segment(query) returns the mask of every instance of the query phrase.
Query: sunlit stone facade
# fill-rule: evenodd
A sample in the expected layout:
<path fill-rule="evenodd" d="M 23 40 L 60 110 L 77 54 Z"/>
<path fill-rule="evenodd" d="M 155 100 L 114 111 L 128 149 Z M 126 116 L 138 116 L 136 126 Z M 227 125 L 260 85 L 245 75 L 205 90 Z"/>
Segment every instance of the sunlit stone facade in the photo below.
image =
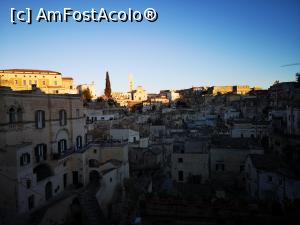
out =
<path fill-rule="evenodd" d="M 13 91 L 7 87 L 0 87 L 0 190 L 1 194 L 0 199 L 0 206 L 8 208 L 19 213 L 31 211 L 48 203 L 52 197 L 64 191 L 73 181 L 72 156 L 74 153 L 83 151 L 86 146 L 86 137 L 85 120 L 82 100 L 80 99 L 79 95 L 71 95 L 45 94 L 38 89 L 27 91 Z"/>
<path fill-rule="evenodd" d="M 74 84 L 73 78 L 69 77 L 63 77 L 61 73 L 53 71 L 47 70 L 42 70 L 20 69 L 10 69 L 6 70 L 0 70 L 0 86 L 7 86 L 14 90 L 32 90 L 32 85 L 36 85 L 36 87 L 40 88 L 43 92 L 51 94 L 66 94 L 64 93 L 73 94 L 77 93 L 76 87 L 75 89 Z"/>

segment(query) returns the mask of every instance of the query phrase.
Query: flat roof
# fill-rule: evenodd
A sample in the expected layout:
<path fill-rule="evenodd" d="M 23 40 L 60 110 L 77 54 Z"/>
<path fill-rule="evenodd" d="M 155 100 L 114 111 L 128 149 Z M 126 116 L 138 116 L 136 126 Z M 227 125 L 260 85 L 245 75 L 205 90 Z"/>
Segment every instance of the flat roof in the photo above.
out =
<path fill-rule="evenodd" d="M 6 69 L 4 70 L 0 70 L 0 73 L 12 73 L 21 74 L 32 73 L 36 73 L 36 74 L 40 73 L 48 75 L 61 75 L 61 73 L 59 72 L 48 70 L 29 69 Z"/>

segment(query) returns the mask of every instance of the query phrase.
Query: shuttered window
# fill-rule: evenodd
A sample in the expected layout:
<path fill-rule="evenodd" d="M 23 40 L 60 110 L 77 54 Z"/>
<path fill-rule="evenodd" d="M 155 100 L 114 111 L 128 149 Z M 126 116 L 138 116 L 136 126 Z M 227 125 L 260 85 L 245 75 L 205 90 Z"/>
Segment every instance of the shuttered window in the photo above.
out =
<path fill-rule="evenodd" d="M 45 127 L 45 111 L 41 110 L 37 110 L 35 114 L 35 121 L 36 127 L 37 129 L 41 129 Z"/>
<path fill-rule="evenodd" d="M 30 163 L 30 154 L 28 153 L 23 153 L 20 157 L 20 166 L 24 166 Z"/>
<path fill-rule="evenodd" d="M 77 136 L 76 141 L 76 145 L 77 149 L 81 149 L 82 147 L 82 137 L 81 136 Z"/>
<path fill-rule="evenodd" d="M 38 144 L 35 148 L 35 155 L 36 161 L 37 163 L 43 160 L 47 160 L 47 145 L 45 144 Z"/>
<path fill-rule="evenodd" d="M 58 143 L 58 152 L 60 153 L 64 153 L 67 149 L 67 141 L 65 139 L 61 139 Z"/>
<path fill-rule="evenodd" d="M 59 118 L 60 126 L 63 126 L 67 124 L 67 114 L 65 110 L 60 110 L 59 113 Z"/>

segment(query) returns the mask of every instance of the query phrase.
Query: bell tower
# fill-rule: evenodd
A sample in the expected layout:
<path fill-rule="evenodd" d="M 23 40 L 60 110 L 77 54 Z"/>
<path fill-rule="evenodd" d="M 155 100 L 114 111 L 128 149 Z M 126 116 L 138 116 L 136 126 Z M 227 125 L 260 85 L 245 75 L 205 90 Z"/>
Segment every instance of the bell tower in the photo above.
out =
<path fill-rule="evenodd" d="M 131 93 L 134 89 L 134 79 L 132 74 L 129 74 L 128 78 L 129 90 Z"/>

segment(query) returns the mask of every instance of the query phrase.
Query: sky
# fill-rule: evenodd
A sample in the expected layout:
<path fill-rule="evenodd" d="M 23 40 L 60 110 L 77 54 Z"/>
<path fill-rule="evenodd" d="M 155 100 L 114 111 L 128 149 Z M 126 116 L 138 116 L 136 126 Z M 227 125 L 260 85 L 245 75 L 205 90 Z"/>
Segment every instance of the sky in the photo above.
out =
<path fill-rule="evenodd" d="M 60 72 L 65 76 L 72 76 L 77 84 L 96 82 L 97 93 L 102 93 L 105 86 L 105 70 L 109 71 L 113 91 L 128 91 L 128 73 L 133 74 L 136 86 L 141 85 L 149 92 L 157 92 L 163 89 L 181 89 L 196 86 L 229 85 L 247 84 L 251 86 L 261 86 L 267 89 L 275 80 L 284 81 L 290 81 L 295 80 L 295 73 L 300 71 L 300 66 L 281 67 L 282 65 L 300 62 L 300 0 L 294 0 L 172 0 L 15 0 L 0 0 L 0 69 L 20 68 L 53 70 Z M 26 8 L 31 8 L 35 16 L 40 8 L 47 10 L 61 10 L 65 7 L 83 11 L 104 8 L 108 10 L 125 10 L 129 8 L 142 11 L 149 7 L 155 9 L 159 16 L 157 21 L 152 23 L 147 21 L 128 23 L 78 23 L 74 22 L 62 23 L 47 23 L 19 24 L 13 25 L 10 21 L 10 11 L 12 7 L 22 11 Z"/>

